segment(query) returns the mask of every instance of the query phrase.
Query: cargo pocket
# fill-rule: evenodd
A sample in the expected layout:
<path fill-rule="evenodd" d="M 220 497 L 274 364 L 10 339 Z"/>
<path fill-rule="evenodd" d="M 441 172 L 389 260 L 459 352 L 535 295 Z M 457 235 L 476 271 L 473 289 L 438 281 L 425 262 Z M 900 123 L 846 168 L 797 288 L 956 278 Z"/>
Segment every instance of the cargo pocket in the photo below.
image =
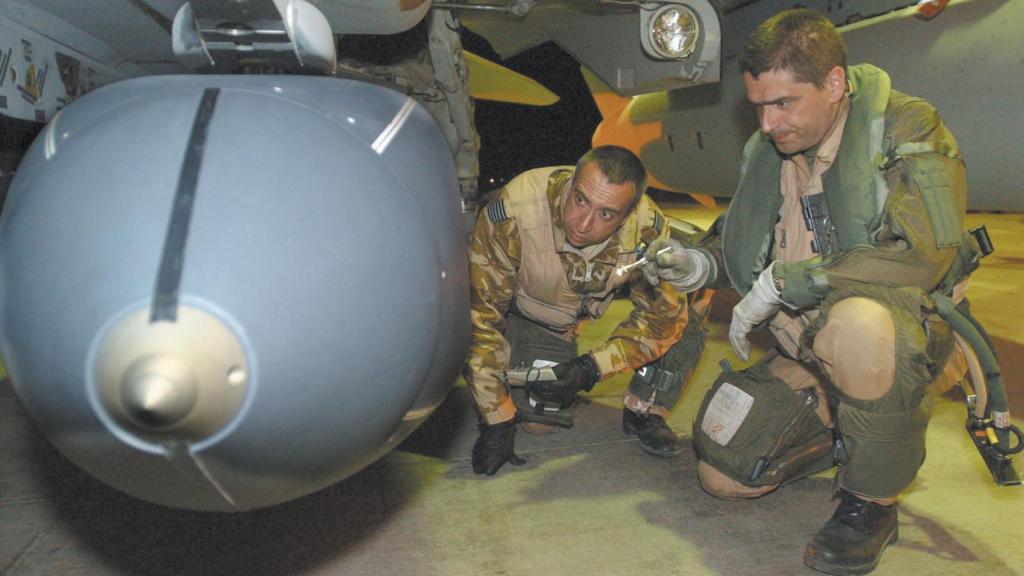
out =
<path fill-rule="evenodd" d="M 750 487 L 766 484 L 761 475 L 772 462 L 792 448 L 827 430 L 816 415 L 817 399 L 810 390 L 794 392 L 786 383 L 770 374 L 764 365 L 757 365 L 745 371 L 721 374 L 704 399 L 694 424 L 693 439 L 698 457 L 733 479 Z"/>
<path fill-rule="evenodd" d="M 935 238 L 937 247 L 955 247 L 960 245 L 962 237 L 962 224 L 951 188 L 941 176 L 939 168 L 928 169 L 922 168 L 922 163 L 915 163 L 912 173 L 912 178 L 919 188 L 921 196 L 930 220 Z"/>

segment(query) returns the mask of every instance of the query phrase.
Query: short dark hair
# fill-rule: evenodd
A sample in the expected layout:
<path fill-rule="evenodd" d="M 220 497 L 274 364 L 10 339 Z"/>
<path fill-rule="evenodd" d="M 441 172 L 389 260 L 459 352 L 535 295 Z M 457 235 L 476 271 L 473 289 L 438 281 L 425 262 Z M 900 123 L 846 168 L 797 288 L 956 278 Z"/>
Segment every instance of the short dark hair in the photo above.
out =
<path fill-rule="evenodd" d="M 846 70 L 847 61 L 846 48 L 838 31 L 832 22 L 819 12 L 809 9 L 794 9 L 781 12 L 759 25 L 751 35 L 738 57 L 741 73 L 749 73 L 756 79 L 762 72 L 789 70 L 797 81 L 811 83 L 819 88 L 823 87 L 828 74 L 836 65 Z"/>
<path fill-rule="evenodd" d="M 576 174 L 580 171 L 584 165 L 594 162 L 611 184 L 619 184 L 631 182 L 635 185 L 635 195 L 631 207 L 638 204 L 647 187 L 646 176 L 646 171 L 641 161 L 631 150 L 615 145 L 604 145 L 592 149 L 585 153 L 578 161 L 576 165 Z"/>

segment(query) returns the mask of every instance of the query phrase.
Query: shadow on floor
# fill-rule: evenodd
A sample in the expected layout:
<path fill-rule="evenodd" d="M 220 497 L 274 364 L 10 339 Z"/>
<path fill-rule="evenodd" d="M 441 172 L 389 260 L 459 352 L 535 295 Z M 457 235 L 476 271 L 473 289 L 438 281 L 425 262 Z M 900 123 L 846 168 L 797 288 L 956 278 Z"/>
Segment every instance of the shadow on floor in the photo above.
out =
<path fill-rule="evenodd" d="M 370 538 L 425 487 L 407 466 L 387 456 L 342 482 L 301 499 L 265 509 L 233 514 L 174 510 L 128 497 L 92 479 L 61 455 L 46 439 L 34 431 L 19 435 L 23 446 L 5 447 L 24 455 L 23 462 L 34 490 L 42 493 L 43 501 L 38 505 L 52 507 L 52 514 L 79 540 L 69 547 L 83 547 L 119 572 L 134 574 L 211 574 L 284 575 L 306 573 L 359 547 L 361 543 Z M 460 426 L 462 405 L 445 403 L 428 423 L 407 440 L 403 447 L 441 458 L 449 452 L 454 427 Z M 18 566 L 32 572 L 31 557 Z M 47 550 L 50 560 L 62 550 Z"/>

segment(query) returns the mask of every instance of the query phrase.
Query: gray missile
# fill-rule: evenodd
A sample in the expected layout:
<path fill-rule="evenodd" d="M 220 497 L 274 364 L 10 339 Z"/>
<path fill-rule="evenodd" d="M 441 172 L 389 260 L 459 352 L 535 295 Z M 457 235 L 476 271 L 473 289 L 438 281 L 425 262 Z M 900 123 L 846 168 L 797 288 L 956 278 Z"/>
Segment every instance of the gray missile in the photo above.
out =
<path fill-rule="evenodd" d="M 60 112 L 33 143 L 11 184 L 0 221 L 0 351 L 15 390 L 33 422 L 67 458 L 101 481 L 133 496 L 171 507 L 235 511 L 272 505 L 316 491 L 355 473 L 397 445 L 441 403 L 462 366 L 469 341 L 468 268 L 456 174 L 449 149 L 433 118 L 408 96 L 380 86 L 344 79 L 295 76 L 155 76 L 117 83 L 95 91 Z"/>

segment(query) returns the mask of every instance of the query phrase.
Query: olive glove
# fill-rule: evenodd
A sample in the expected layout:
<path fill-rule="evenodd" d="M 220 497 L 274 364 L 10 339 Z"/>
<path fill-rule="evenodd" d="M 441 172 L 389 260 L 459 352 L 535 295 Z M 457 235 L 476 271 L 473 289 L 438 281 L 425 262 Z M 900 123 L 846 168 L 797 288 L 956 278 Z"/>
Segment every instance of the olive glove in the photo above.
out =
<path fill-rule="evenodd" d="M 705 281 L 711 266 L 707 257 L 701 252 L 697 250 L 686 248 L 677 240 L 669 238 L 655 240 L 648 247 L 644 255 L 647 260 L 643 267 L 643 274 L 648 283 L 655 286 L 664 281 L 671 283 L 676 290 L 683 293 L 690 292 L 700 287 Z"/>
<path fill-rule="evenodd" d="M 737 305 L 733 308 L 729 334 L 730 343 L 737 356 L 745 361 L 749 359 L 751 347 L 747 337 L 750 331 L 757 325 L 775 315 L 783 302 L 773 276 L 774 262 L 761 273 L 751 289 Z"/>

